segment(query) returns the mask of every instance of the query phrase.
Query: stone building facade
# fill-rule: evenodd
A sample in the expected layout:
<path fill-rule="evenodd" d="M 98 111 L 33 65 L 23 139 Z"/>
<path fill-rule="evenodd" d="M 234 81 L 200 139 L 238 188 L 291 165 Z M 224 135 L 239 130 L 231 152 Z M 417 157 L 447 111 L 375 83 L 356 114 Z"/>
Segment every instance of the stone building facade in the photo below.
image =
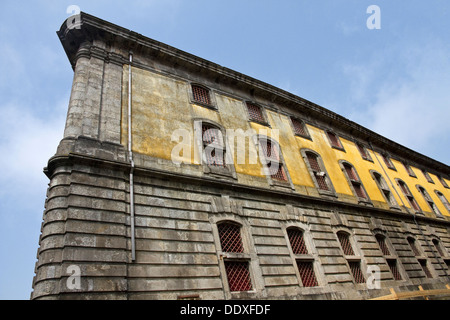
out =
<path fill-rule="evenodd" d="M 417 286 L 440 289 L 450 281 L 450 188 L 450 167 L 402 146 L 318 105 L 270 85 L 81 12 L 77 19 L 65 21 L 57 32 L 74 72 L 64 136 L 45 170 L 49 182 L 33 284 L 32 299 L 367 299 L 389 293 L 389 287 L 400 291 L 417 290 Z"/>

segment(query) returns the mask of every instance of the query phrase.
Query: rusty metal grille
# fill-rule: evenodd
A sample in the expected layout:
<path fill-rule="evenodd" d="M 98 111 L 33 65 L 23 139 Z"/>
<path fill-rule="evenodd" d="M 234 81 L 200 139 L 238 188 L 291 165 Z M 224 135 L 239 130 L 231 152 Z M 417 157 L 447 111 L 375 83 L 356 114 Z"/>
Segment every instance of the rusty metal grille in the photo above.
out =
<path fill-rule="evenodd" d="M 320 175 L 322 174 L 315 172 L 317 173 L 314 173 L 315 178 L 318 186 L 320 190 L 325 190 L 329 191 L 330 190 L 327 183 L 325 175 Z"/>
<path fill-rule="evenodd" d="M 213 145 L 223 146 L 223 140 L 222 135 L 219 129 L 210 125 L 204 124 L 202 126 L 202 140 L 204 144 L 215 144 Z"/>
<path fill-rule="evenodd" d="M 303 136 L 308 136 L 307 132 L 306 131 L 305 124 L 302 122 L 298 120 L 291 118 L 295 134 L 297 134 Z"/>
<path fill-rule="evenodd" d="M 308 254 L 308 251 L 304 240 L 303 233 L 301 230 L 297 229 L 288 229 L 287 232 L 291 247 L 294 254 Z"/>
<path fill-rule="evenodd" d="M 310 166 L 313 171 L 314 176 L 318 185 L 319 189 L 325 190 L 329 190 L 329 188 L 328 184 L 326 180 L 325 174 L 322 170 L 320 166 L 318 157 L 314 154 L 310 153 L 306 153 L 307 158 Z"/>
<path fill-rule="evenodd" d="M 434 239 L 432 241 L 436 249 L 441 257 L 445 257 L 444 253 L 440 245 L 438 240 Z"/>
<path fill-rule="evenodd" d="M 420 211 L 420 209 L 414 197 L 412 196 L 407 196 L 408 199 L 412 207 L 415 211 Z"/>
<path fill-rule="evenodd" d="M 261 139 L 260 142 L 261 147 L 266 158 L 269 158 L 278 161 L 280 160 L 278 146 L 276 145 L 274 146 L 270 140 Z"/>
<path fill-rule="evenodd" d="M 198 86 L 193 85 L 192 88 L 193 95 L 194 101 L 204 104 L 208 105 L 212 105 L 208 89 Z"/>
<path fill-rule="evenodd" d="M 266 122 L 263 115 L 262 111 L 260 107 L 256 105 L 251 103 L 247 103 L 247 106 L 251 121 L 252 120 L 254 120 L 259 122 L 264 123 Z"/>
<path fill-rule="evenodd" d="M 359 181 L 359 179 L 354 168 L 352 166 L 345 164 L 344 167 L 345 170 L 349 179 L 353 181 Z"/>
<path fill-rule="evenodd" d="M 365 283 L 365 279 L 360 266 L 360 262 L 356 261 L 350 261 L 349 264 L 353 277 L 356 283 Z"/>
<path fill-rule="evenodd" d="M 283 181 L 287 181 L 287 179 L 286 175 L 284 171 L 283 165 L 279 163 L 272 163 L 272 165 L 277 165 L 278 167 L 277 171 L 274 173 L 272 173 L 272 170 L 275 171 L 273 168 L 269 168 L 269 169 L 271 173 L 271 177 L 277 180 Z"/>
<path fill-rule="evenodd" d="M 367 199 L 367 196 L 361 183 L 357 182 L 352 182 L 352 184 L 356 194 L 358 197 Z"/>
<path fill-rule="evenodd" d="M 337 235 L 341 245 L 341 247 L 345 255 L 355 255 L 352 247 L 350 242 L 349 235 L 343 232 L 339 232 Z"/>
<path fill-rule="evenodd" d="M 318 286 L 318 283 L 315 275 L 313 266 L 313 262 L 309 261 L 301 261 L 297 260 L 297 265 L 302 283 L 304 287 L 313 287 Z"/>
<path fill-rule="evenodd" d="M 427 261 L 424 259 L 420 259 L 419 262 L 427 278 L 432 278 L 431 272 L 430 271 L 427 265 Z"/>
<path fill-rule="evenodd" d="M 222 223 L 218 225 L 219 236 L 222 249 L 223 252 L 229 252 L 240 253 L 244 252 L 243 244 L 240 232 L 240 226 L 234 224 L 228 223 Z"/>
<path fill-rule="evenodd" d="M 356 144 L 359 151 L 363 159 L 369 159 L 369 155 L 368 152 L 364 146 L 358 143 Z"/>
<path fill-rule="evenodd" d="M 415 256 L 420 256 L 420 253 L 415 243 L 415 240 L 412 238 L 407 238 L 407 240 Z"/>
<path fill-rule="evenodd" d="M 402 190 L 402 192 L 403 192 L 405 196 L 407 196 L 411 195 L 411 194 L 408 187 L 407 186 L 404 182 L 400 181 L 399 180 L 399 185 Z"/>
<path fill-rule="evenodd" d="M 331 142 L 331 145 L 338 148 L 342 148 L 342 146 L 339 139 L 335 134 L 331 132 L 327 132 L 327 134 Z"/>
<path fill-rule="evenodd" d="M 318 160 L 317 156 L 313 154 L 308 152 L 309 153 L 306 153 L 309 164 L 312 170 L 315 171 L 319 172 L 322 171 L 320 166 Z"/>
<path fill-rule="evenodd" d="M 384 255 L 390 255 L 390 252 L 388 248 L 384 237 L 377 234 L 376 239 L 383 254 Z"/>
<path fill-rule="evenodd" d="M 223 141 L 222 135 L 219 129 L 212 126 L 204 124 L 202 127 L 202 139 L 203 143 L 206 162 L 208 165 L 217 166 L 225 166 L 224 158 Z"/>
<path fill-rule="evenodd" d="M 387 260 L 388 265 L 392 273 L 395 280 L 402 280 L 402 278 L 397 265 L 397 261 L 394 259 L 389 259 L 391 260 Z"/>
<path fill-rule="evenodd" d="M 251 282 L 249 269 L 248 262 L 226 261 L 224 262 L 230 291 L 247 291 L 252 290 L 252 286 Z"/>

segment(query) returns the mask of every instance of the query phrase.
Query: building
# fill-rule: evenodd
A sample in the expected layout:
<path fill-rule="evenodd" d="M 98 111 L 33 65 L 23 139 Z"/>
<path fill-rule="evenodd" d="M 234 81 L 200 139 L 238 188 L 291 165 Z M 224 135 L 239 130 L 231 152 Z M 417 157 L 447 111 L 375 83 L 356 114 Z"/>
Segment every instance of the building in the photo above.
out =
<path fill-rule="evenodd" d="M 450 276 L 450 167 L 398 144 L 320 106 L 270 85 L 87 14 L 82 14 L 63 23 L 58 34 L 74 72 L 64 136 L 45 170 L 49 182 L 33 284 L 32 299 L 368 299 L 389 293 L 390 288 L 401 291 L 445 288 Z"/>

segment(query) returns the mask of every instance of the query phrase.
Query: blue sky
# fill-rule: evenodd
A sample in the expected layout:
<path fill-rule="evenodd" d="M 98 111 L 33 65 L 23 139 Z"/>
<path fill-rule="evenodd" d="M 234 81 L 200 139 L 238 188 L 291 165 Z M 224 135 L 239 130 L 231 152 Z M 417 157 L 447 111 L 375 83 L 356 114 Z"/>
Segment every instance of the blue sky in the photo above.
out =
<path fill-rule="evenodd" d="M 0 299 L 29 299 L 48 180 L 42 170 L 62 137 L 73 72 L 55 32 L 69 15 L 66 10 L 69 5 L 77 5 L 83 11 L 224 66 L 279 87 L 329 109 L 397 142 L 446 164 L 450 164 L 450 32 L 450 2 L 446 0 L 412 0 L 406 1 L 358 0 L 278 1 L 258 0 L 198 0 L 56 1 L 21 1 L 1 0 L 0 5 L 0 154 L 0 258 Z M 369 5 L 379 5 L 381 16 L 381 30 L 369 30 L 365 23 L 370 16 L 366 11 Z"/>

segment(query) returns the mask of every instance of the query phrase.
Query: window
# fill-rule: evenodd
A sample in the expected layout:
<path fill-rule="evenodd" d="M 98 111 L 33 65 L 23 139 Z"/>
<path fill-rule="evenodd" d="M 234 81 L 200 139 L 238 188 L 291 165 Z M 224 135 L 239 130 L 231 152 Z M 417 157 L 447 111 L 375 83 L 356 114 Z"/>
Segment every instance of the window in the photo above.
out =
<path fill-rule="evenodd" d="M 450 204 L 446 198 L 440 191 L 436 190 L 435 191 L 435 192 L 449 213 L 450 213 Z"/>
<path fill-rule="evenodd" d="M 417 187 L 419 191 L 422 195 L 432 211 L 433 212 L 434 212 L 436 216 L 441 217 L 442 217 L 442 215 L 440 211 L 428 193 L 423 187 L 418 185 Z"/>
<path fill-rule="evenodd" d="M 265 137 L 260 137 L 258 141 L 259 141 L 259 145 L 260 155 L 261 161 L 264 166 L 266 174 L 271 179 L 270 182 L 272 184 L 279 182 L 284 183 L 280 185 L 284 186 L 285 183 L 289 183 L 287 171 L 285 167 L 282 155 L 281 150 L 278 143 Z"/>
<path fill-rule="evenodd" d="M 249 116 L 249 119 L 252 121 L 258 122 L 258 123 L 267 125 L 267 122 L 264 116 L 262 108 L 260 106 L 250 102 L 248 102 L 246 103 Z"/>
<path fill-rule="evenodd" d="M 397 259 L 392 255 L 387 243 L 385 235 L 377 234 L 375 237 L 382 253 L 385 258 L 391 272 L 395 280 L 402 280 L 402 276 L 401 276 L 399 268 L 397 264 Z"/>
<path fill-rule="evenodd" d="M 359 284 L 360 283 L 365 283 L 365 279 L 361 269 L 361 259 L 357 256 L 356 256 L 350 240 L 350 234 L 343 231 L 338 231 L 337 235 L 341 248 L 344 254 L 355 283 Z"/>
<path fill-rule="evenodd" d="M 372 159 L 366 147 L 360 143 L 356 143 L 356 145 L 361 155 L 364 160 L 372 161 Z"/>
<path fill-rule="evenodd" d="M 414 197 L 411 193 L 407 185 L 401 180 L 397 180 L 398 184 L 402 191 L 405 197 L 408 201 L 409 202 L 411 207 L 415 212 L 420 213 L 422 213 L 421 212 L 420 208 L 416 201 Z"/>
<path fill-rule="evenodd" d="M 248 291 L 252 290 L 252 285 L 249 267 L 249 256 L 244 254 L 244 248 L 241 233 L 241 226 L 235 223 L 229 222 L 222 222 L 217 225 L 223 258 L 223 262 L 227 277 L 229 289 L 231 292 L 238 291 Z"/>
<path fill-rule="evenodd" d="M 396 169 L 389 155 L 385 154 L 382 154 L 382 157 L 386 165 L 389 169 L 396 170 Z"/>
<path fill-rule="evenodd" d="M 437 176 L 442 185 L 446 188 L 449 188 L 449 186 L 445 180 L 440 176 Z"/>
<path fill-rule="evenodd" d="M 316 188 L 320 194 L 326 195 L 330 195 L 335 196 L 334 189 L 327 173 L 325 167 L 321 158 L 318 154 L 312 151 L 303 149 L 301 152 Z"/>
<path fill-rule="evenodd" d="M 334 133 L 330 131 L 326 131 L 327 136 L 329 140 L 330 144 L 333 148 L 336 148 L 340 150 L 344 151 L 343 145 L 342 144 L 338 136 Z"/>
<path fill-rule="evenodd" d="M 416 240 L 412 237 L 408 237 L 407 240 L 416 258 L 424 273 L 427 278 L 432 278 L 432 275 L 429 269 L 427 260 L 422 254 L 419 250 L 416 244 Z"/>
<path fill-rule="evenodd" d="M 355 168 L 350 164 L 346 162 L 343 162 L 342 165 L 347 178 L 352 188 L 354 193 L 358 198 L 358 199 L 362 200 L 366 203 L 369 199 L 368 196 L 360 179 L 357 173 Z"/>
<path fill-rule="evenodd" d="M 310 135 L 304 122 L 295 118 L 291 117 L 291 121 L 292 125 L 295 135 L 300 136 L 304 138 L 311 139 Z"/>
<path fill-rule="evenodd" d="M 423 169 L 421 170 L 424 176 L 429 183 L 433 183 L 434 185 L 434 182 L 429 174 L 426 170 Z"/>
<path fill-rule="evenodd" d="M 432 241 L 437 251 L 442 258 L 444 258 L 447 256 L 444 253 L 444 252 L 440 244 L 439 240 L 435 239 L 432 240 Z"/>
<path fill-rule="evenodd" d="M 206 160 L 206 164 L 212 166 L 216 166 L 225 167 L 225 146 L 223 137 L 221 132 L 218 128 L 206 123 L 202 123 L 202 139 L 204 155 Z"/>
<path fill-rule="evenodd" d="M 377 172 L 372 170 L 371 172 L 374 179 L 382 194 L 386 200 L 386 201 L 391 207 L 398 208 L 398 205 L 386 181 L 381 174 Z"/>
<path fill-rule="evenodd" d="M 193 102 L 195 102 L 203 105 L 212 106 L 213 104 L 210 96 L 210 92 L 207 88 L 197 85 L 192 85 L 192 90 Z"/>
<path fill-rule="evenodd" d="M 408 174 L 412 177 L 413 177 L 417 178 L 416 174 L 415 174 L 410 165 L 405 162 L 403 162 L 403 164 Z"/>
<path fill-rule="evenodd" d="M 291 227 L 286 230 L 291 248 L 295 258 L 296 266 L 297 266 L 302 284 L 305 287 L 313 287 L 318 286 L 318 282 L 314 270 L 314 259 L 309 254 L 304 238 L 304 234 L 302 230 L 295 227 Z"/>

